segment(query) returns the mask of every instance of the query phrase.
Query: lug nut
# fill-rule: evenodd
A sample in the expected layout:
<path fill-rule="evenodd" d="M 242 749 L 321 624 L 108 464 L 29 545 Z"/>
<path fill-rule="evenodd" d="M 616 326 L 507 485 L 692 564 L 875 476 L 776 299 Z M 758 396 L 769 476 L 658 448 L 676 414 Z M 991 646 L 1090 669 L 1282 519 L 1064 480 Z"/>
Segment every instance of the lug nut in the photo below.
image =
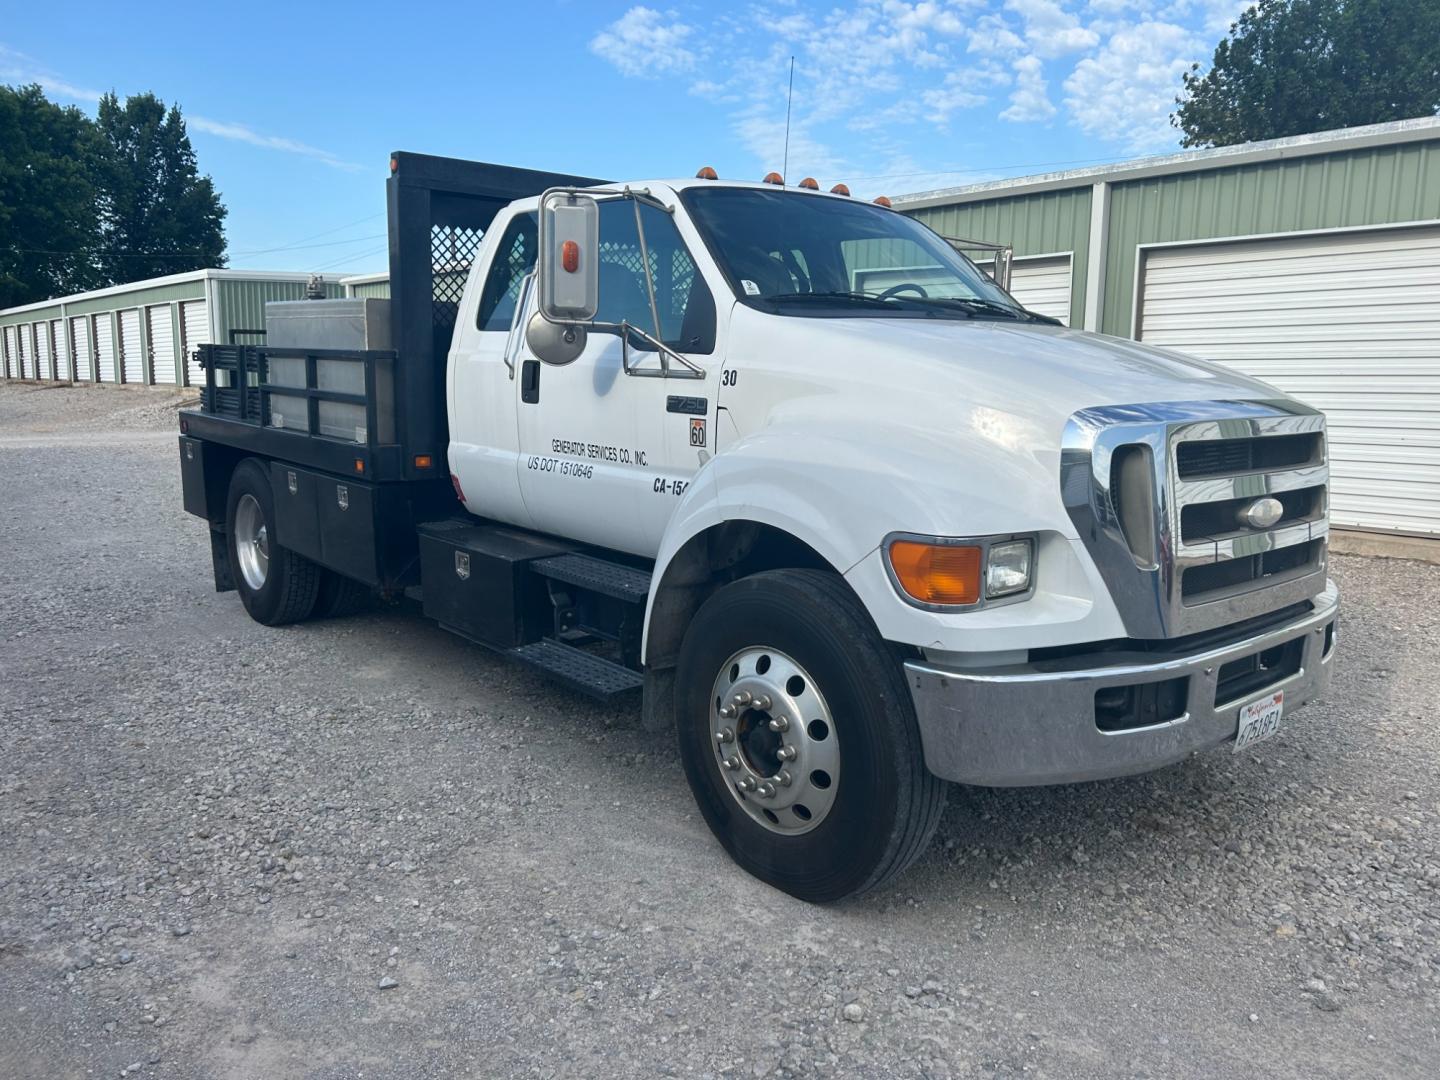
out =
<path fill-rule="evenodd" d="M 781 786 L 787 787 L 791 785 L 793 778 L 792 774 L 788 770 L 782 769 L 771 779 Z"/>
<path fill-rule="evenodd" d="M 731 719 L 736 716 L 736 708 L 732 705 L 726 703 L 719 711 L 720 718 Z"/>
<path fill-rule="evenodd" d="M 793 746 L 783 746 L 776 752 L 776 756 L 782 761 L 794 761 L 798 755 L 797 749 Z"/>
<path fill-rule="evenodd" d="M 735 738 L 733 729 L 727 727 L 716 734 L 716 738 L 721 743 L 731 743 Z"/>
<path fill-rule="evenodd" d="M 751 777 L 746 776 L 741 778 L 738 782 L 738 786 L 743 790 L 749 792 L 755 791 L 757 787 L 756 781 Z"/>
<path fill-rule="evenodd" d="M 727 769 L 734 770 L 739 768 L 740 762 L 738 757 L 734 755 L 724 758 L 724 764 Z"/>
<path fill-rule="evenodd" d="M 733 696 L 732 701 L 734 705 L 742 707 L 748 705 L 752 700 L 752 695 L 747 691 L 741 691 Z"/>
<path fill-rule="evenodd" d="M 757 793 L 763 798 L 769 799 L 774 797 L 776 793 L 776 788 L 774 784 L 766 781 L 758 786 Z"/>
<path fill-rule="evenodd" d="M 778 732 L 783 732 L 789 729 L 790 723 L 787 717 L 781 716 L 771 718 L 767 725 L 771 731 Z"/>
<path fill-rule="evenodd" d="M 763 694 L 755 698 L 754 703 L 754 707 L 760 711 L 767 711 L 771 708 L 773 703 L 771 697 L 767 694 Z"/>

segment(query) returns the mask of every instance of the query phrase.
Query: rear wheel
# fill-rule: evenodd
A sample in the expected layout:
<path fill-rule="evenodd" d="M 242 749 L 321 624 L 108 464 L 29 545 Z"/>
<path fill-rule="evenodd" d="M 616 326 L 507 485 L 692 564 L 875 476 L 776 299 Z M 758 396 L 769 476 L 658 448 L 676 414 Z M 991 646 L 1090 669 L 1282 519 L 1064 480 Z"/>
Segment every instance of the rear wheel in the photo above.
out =
<path fill-rule="evenodd" d="M 265 468 L 253 458 L 239 464 L 232 478 L 227 503 L 227 544 L 232 577 L 248 613 L 257 621 L 272 627 L 302 620 L 312 614 L 319 589 L 320 568 L 311 561 L 273 542 L 275 516 L 271 487 Z"/>
<path fill-rule="evenodd" d="M 319 619 L 338 618 L 353 615 L 367 609 L 375 599 L 371 589 L 363 583 L 328 569 L 322 569 L 318 593 L 312 616 Z"/>
<path fill-rule="evenodd" d="M 918 729 L 899 659 L 878 634 L 862 606 L 837 575 L 813 570 L 782 570 L 758 574 L 723 587 L 704 603 L 687 631 L 679 659 L 676 684 L 677 732 L 686 774 L 708 825 L 738 864 L 755 876 L 803 900 L 834 901 L 880 885 L 900 874 L 924 850 L 943 810 L 945 785 L 925 769 Z"/>

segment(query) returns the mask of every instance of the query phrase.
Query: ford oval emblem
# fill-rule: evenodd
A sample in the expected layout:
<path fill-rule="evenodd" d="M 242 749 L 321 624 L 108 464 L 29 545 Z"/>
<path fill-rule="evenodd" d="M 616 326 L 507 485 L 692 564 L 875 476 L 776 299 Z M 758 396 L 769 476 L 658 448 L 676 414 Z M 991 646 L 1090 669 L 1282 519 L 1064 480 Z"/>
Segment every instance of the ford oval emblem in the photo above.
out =
<path fill-rule="evenodd" d="M 1280 521 L 1284 513 L 1284 506 L 1277 498 L 1265 497 L 1254 501 L 1243 509 L 1240 516 L 1243 523 L 1255 529 L 1269 529 Z"/>

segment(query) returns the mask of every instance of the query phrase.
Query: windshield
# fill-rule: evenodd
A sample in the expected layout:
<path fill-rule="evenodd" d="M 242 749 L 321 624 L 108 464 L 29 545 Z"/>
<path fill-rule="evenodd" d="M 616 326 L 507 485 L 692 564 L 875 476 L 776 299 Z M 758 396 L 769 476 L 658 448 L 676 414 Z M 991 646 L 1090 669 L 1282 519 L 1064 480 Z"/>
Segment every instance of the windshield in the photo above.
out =
<path fill-rule="evenodd" d="M 780 191 L 720 187 L 683 190 L 681 197 L 737 297 L 744 303 L 777 313 L 808 316 L 929 315 L 1018 317 L 1024 310 L 991 279 L 930 229 L 903 214 L 868 204 Z"/>

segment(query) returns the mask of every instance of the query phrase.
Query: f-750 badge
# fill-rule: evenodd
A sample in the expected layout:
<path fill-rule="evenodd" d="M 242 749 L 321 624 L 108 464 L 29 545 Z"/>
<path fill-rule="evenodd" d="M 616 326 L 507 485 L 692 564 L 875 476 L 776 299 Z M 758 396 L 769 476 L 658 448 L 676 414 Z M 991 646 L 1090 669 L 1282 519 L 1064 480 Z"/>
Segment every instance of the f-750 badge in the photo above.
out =
<path fill-rule="evenodd" d="M 707 446 L 706 427 L 706 418 L 695 418 L 690 420 L 690 446 L 695 447 L 703 447 Z"/>

